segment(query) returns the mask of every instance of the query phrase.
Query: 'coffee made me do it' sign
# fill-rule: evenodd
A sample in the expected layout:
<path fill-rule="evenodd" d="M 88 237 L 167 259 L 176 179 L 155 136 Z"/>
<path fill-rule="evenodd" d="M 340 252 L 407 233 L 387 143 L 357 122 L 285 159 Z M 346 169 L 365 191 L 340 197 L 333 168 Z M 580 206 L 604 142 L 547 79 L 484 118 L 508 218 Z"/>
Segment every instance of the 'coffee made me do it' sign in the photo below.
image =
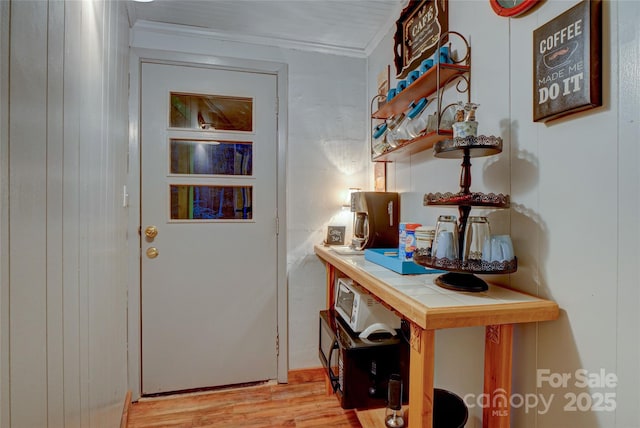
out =
<path fill-rule="evenodd" d="M 584 0 L 556 18 L 536 29 L 533 34 L 533 64 L 534 68 L 533 107 L 533 120 L 544 122 L 601 105 L 601 76 L 602 72 L 601 55 L 601 1 Z"/>

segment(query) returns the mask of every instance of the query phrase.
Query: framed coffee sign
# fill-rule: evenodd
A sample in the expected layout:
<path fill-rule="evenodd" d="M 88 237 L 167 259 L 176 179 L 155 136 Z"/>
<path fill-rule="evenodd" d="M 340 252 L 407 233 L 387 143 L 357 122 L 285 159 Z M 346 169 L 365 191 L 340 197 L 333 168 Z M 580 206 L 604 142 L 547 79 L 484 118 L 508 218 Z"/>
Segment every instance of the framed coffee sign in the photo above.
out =
<path fill-rule="evenodd" d="M 601 52 L 602 48 L 601 29 L 601 0 L 585 0 L 533 31 L 533 65 L 534 69 L 533 96 L 533 121 L 547 122 L 574 113 L 602 105 L 602 73 Z"/>
<path fill-rule="evenodd" d="M 448 0 L 411 0 L 401 14 L 399 19 L 396 23 L 396 33 L 394 39 L 394 59 L 397 78 L 404 78 L 412 70 L 418 67 L 423 59 L 429 58 L 437 49 L 439 40 L 442 34 L 448 32 Z"/>

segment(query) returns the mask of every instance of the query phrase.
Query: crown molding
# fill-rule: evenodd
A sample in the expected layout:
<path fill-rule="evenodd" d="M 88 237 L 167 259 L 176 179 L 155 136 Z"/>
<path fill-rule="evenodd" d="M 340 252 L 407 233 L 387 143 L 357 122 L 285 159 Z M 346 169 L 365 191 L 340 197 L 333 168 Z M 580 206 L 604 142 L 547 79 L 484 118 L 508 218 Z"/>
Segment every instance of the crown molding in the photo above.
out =
<path fill-rule="evenodd" d="M 160 23 L 143 20 L 137 20 L 132 27 L 132 30 L 137 31 L 167 35 L 205 38 L 222 41 L 244 43 L 267 46 L 339 55 L 360 58 L 366 58 L 368 55 L 365 49 L 353 48 L 327 44 L 316 43 L 292 40 L 283 38 L 265 37 L 229 32 L 217 31 L 205 28 L 174 24 Z M 381 37 L 387 32 L 385 31 Z"/>

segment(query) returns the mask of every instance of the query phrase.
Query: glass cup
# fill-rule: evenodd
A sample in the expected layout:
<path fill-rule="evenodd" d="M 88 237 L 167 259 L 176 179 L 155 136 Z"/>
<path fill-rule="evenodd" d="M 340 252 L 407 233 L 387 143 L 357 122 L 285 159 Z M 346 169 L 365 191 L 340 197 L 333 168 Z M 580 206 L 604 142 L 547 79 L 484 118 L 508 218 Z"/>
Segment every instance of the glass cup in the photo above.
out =
<path fill-rule="evenodd" d="M 464 240 L 463 260 L 482 260 L 483 256 L 483 248 L 485 241 L 490 235 L 490 229 L 488 220 L 486 217 L 476 216 L 470 216 L 467 221 Z"/>
<path fill-rule="evenodd" d="M 515 256 L 511 239 L 509 235 L 489 235 L 484 242 L 482 259 L 489 262 L 495 262 L 493 261 L 501 262 L 513 260 Z"/>
<path fill-rule="evenodd" d="M 454 260 L 458 258 L 458 230 L 456 217 L 452 215 L 440 215 L 436 224 L 434 243 L 433 241 L 431 256 L 435 258 L 444 258 Z"/>
<path fill-rule="evenodd" d="M 415 229 L 416 243 L 416 248 L 425 251 L 430 255 L 435 234 L 435 226 L 422 226 Z"/>

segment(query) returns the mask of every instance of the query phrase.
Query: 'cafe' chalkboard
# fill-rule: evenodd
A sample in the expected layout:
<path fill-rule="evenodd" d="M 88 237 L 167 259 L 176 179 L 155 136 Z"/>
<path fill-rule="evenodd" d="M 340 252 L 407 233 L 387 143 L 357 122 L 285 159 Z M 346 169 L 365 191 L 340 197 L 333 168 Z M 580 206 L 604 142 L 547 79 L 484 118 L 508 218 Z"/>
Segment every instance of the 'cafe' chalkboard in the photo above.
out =
<path fill-rule="evenodd" d="M 533 96 L 533 121 L 547 122 L 574 113 L 602 105 L 601 88 L 601 2 L 585 0 L 534 31 L 533 36 L 533 65 L 534 69 Z"/>
<path fill-rule="evenodd" d="M 438 49 L 438 42 L 446 41 L 439 38 L 448 31 L 448 0 L 422 0 L 416 1 L 412 0 L 402 12 L 396 24 L 397 28 L 394 40 L 394 60 L 397 78 L 405 78 L 409 71 L 419 68 L 422 60 L 429 58 Z"/>

